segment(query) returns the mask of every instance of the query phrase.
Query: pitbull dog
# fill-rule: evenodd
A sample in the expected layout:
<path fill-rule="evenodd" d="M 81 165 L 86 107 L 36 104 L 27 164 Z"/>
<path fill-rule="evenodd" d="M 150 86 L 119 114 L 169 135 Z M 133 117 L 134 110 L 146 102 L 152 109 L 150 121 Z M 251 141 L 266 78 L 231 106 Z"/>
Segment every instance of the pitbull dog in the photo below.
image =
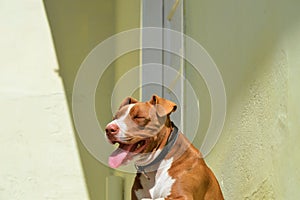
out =
<path fill-rule="evenodd" d="M 140 102 L 130 97 L 126 98 L 115 115 L 112 122 L 107 125 L 105 131 L 109 142 L 113 144 L 118 143 L 119 147 L 109 156 L 109 164 L 112 168 L 116 168 L 129 162 L 133 161 L 136 167 L 137 172 L 134 183 L 132 187 L 132 200 L 149 199 L 162 199 L 169 200 L 178 199 L 187 200 L 220 200 L 224 199 L 218 182 L 212 171 L 208 167 L 205 163 L 201 154 L 186 138 L 177 128 L 170 119 L 170 114 L 176 110 L 176 104 L 155 94 L 148 102 Z"/>

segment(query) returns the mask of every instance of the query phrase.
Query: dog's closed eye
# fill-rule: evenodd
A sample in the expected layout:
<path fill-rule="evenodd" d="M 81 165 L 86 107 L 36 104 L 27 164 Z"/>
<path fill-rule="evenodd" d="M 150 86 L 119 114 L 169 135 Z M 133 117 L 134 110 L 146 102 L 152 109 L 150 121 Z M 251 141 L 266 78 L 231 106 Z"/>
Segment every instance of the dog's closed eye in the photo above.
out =
<path fill-rule="evenodd" d="M 144 118 L 146 117 L 140 116 L 134 116 L 134 119 L 139 119 Z"/>
<path fill-rule="evenodd" d="M 133 117 L 133 120 L 140 126 L 146 126 L 149 122 L 150 120 L 151 119 L 144 116 L 141 116 L 137 115 Z"/>

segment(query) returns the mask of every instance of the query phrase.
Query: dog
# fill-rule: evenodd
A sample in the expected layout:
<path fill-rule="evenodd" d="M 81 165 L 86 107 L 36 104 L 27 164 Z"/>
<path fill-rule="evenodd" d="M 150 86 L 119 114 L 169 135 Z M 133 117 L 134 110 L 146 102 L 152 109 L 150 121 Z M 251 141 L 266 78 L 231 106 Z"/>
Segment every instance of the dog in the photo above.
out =
<path fill-rule="evenodd" d="M 173 123 L 170 119 L 170 114 L 176 110 L 177 106 L 173 102 L 155 95 L 147 102 L 140 102 L 133 98 L 129 97 L 123 100 L 112 121 L 107 125 L 105 130 L 108 141 L 113 144 L 118 143 L 119 147 L 110 155 L 108 162 L 111 168 L 115 168 L 133 161 L 137 170 L 137 172 L 131 192 L 132 200 L 151 199 L 160 199 L 171 200 L 175 199 L 190 200 L 220 200 L 224 199 L 218 182 L 215 176 L 206 164 L 199 150 L 192 145 Z"/>

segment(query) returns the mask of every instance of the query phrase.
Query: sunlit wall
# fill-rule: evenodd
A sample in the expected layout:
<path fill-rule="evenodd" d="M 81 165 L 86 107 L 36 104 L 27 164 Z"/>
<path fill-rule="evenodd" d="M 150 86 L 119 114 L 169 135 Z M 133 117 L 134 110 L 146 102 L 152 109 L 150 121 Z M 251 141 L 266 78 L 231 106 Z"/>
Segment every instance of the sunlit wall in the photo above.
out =
<path fill-rule="evenodd" d="M 185 2 L 186 28 L 187 34 L 194 38 L 207 49 L 219 68 L 224 80 L 228 101 L 227 116 L 223 132 L 213 151 L 206 159 L 208 163 L 216 174 L 227 199 L 299 199 L 300 195 L 298 189 L 300 182 L 300 159 L 299 155 L 300 127 L 299 123 L 300 111 L 298 103 L 299 97 L 300 51 L 300 24 L 299 1 L 269 1 L 265 0 L 247 1 L 220 1 L 192 0 Z M 195 82 L 197 77 L 193 75 L 191 67 L 187 65 L 186 69 L 188 78 Z M 207 98 L 207 94 L 200 94 L 204 87 L 200 85 L 198 93 L 199 98 Z M 209 118 L 209 114 L 205 113 L 201 116 Z M 198 142 L 201 142 L 201 132 L 200 134 Z M 202 126 L 207 126 L 204 122 Z"/>

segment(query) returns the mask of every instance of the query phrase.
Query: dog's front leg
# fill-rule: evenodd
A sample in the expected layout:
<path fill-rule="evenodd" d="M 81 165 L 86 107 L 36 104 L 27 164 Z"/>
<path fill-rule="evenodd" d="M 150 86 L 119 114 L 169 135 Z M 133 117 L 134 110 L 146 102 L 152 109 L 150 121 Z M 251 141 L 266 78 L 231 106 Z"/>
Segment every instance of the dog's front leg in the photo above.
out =
<path fill-rule="evenodd" d="M 165 198 L 158 198 L 154 199 L 146 198 L 141 199 L 144 200 L 165 200 Z"/>

